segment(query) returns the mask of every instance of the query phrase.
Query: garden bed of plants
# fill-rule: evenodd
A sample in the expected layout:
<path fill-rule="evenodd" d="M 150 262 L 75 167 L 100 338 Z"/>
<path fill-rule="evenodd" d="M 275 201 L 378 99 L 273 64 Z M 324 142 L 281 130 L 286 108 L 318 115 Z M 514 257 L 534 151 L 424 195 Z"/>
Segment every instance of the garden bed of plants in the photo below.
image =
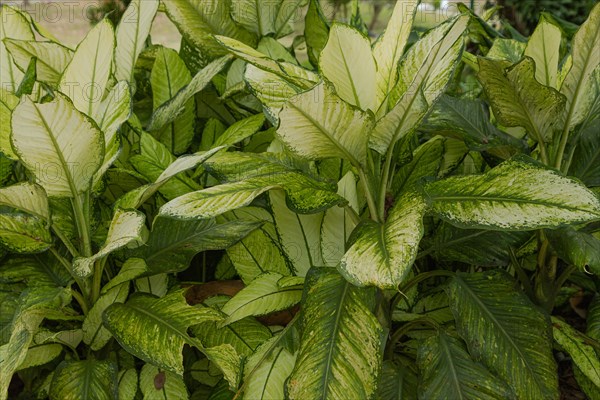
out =
<path fill-rule="evenodd" d="M 390 399 L 600 399 L 600 4 L 579 27 L 544 12 L 529 38 L 497 18 L 495 7 L 478 16 L 461 3 L 454 14 L 427 31 L 415 28 L 416 2 L 397 1 L 383 35 L 371 38 L 358 1 L 349 1 L 347 23 L 328 20 L 318 0 L 132 0 L 115 27 L 108 17 L 100 20 L 75 49 L 64 45 L 19 7 L 5 5 L 0 10 L 0 399 Z M 165 13 L 183 35 L 180 51 L 152 43 L 149 33 L 157 13 Z M 305 31 L 297 33 L 292 26 L 302 15 Z"/>

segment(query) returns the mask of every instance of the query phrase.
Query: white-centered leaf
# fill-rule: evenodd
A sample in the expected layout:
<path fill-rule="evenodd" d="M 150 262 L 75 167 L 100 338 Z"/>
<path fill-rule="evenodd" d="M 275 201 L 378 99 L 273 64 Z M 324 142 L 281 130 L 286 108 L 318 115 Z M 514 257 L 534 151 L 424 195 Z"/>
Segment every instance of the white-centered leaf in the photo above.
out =
<path fill-rule="evenodd" d="M 162 369 L 181 375 L 183 374 L 183 359 L 182 352 L 184 344 L 193 342 L 187 332 L 189 326 L 196 325 L 203 322 L 221 319 L 220 315 L 214 310 L 207 308 L 200 309 L 189 306 L 186 302 L 182 291 L 177 291 L 159 299 L 148 295 L 140 295 L 132 298 L 125 304 L 115 303 L 107 308 L 103 316 L 104 324 L 122 346 L 133 355 Z M 153 332 L 151 336 L 147 334 Z"/>
<path fill-rule="evenodd" d="M 192 78 L 190 73 L 185 64 L 176 51 L 162 47 L 158 51 L 151 75 L 151 82 L 153 97 L 153 102 L 155 110 L 173 98 L 180 90 L 191 82 Z M 154 136 L 162 143 L 174 154 L 180 154 L 185 153 L 192 141 L 194 135 L 195 103 L 193 99 L 189 99 L 183 106 L 183 110 L 179 116 L 173 121 L 154 133 Z"/>
<path fill-rule="evenodd" d="M 373 46 L 373 56 L 377 64 L 376 80 L 377 100 L 377 105 L 383 107 L 379 110 L 385 114 L 388 108 L 387 96 L 396 84 L 398 79 L 398 64 L 400 59 L 404 53 L 404 49 L 406 45 L 411 32 L 418 1 L 414 0 L 397 0 L 392 15 L 384 32 Z"/>
<path fill-rule="evenodd" d="M 558 398 L 558 384 L 556 364 L 552 352 L 552 342 L 549 318 L 538 309 L 520 290 L 516 289 L 513 279 L 503 271 L 491 271 L 484 273 L 459 273 L 451 282 L 448 289 L 451 310 L 455 317 L 457 331 L 464 338 L 472 357 L 477 361 L 482 361 L 490 371 L 504 380 L 513 390 L 517 398 L 529 399 Z"/>
<path fill-rule="evenodd" d="M 562 113 L 565 103 L 565 98 L 557 91 L 551 87 L 545 86 L 537 81 L 535 77 L 536 65 L 531 58 L 526 57 L 520 62 L 512 67 L 508 62 L 490 60 L 483 58 L 479 58 L 479 68 L 478 77 L 488 95 L 489 101 L 496 117 L 501 124 L 510 127 L 519 126 L 524 127 L 535 141 L 550 141 L 553 136 L 553 131 L 560 127 L 556 126 L 557 118 Z"/>
<path fill-rule="evenodd" d="M 102 163 L 104 155 L 104 138 L 97 125 L 84 115 L 75 109 L 74 105 L 64 96 L 57 93 L 54 101 L 42 104 L 33 103 L 28 97 L 13 111 L 12 128 L 13 128 L 12 143 L 15 151 L 23 163 L 34 175 L 38 183 L 45 189 L 49 196 L 74 197 L 90 188 L 92 178 Z"/>
<path fill-rule="evenodd" d="M 453 177 L 427 184 L 425 190 L 431 210 L 447 221 L 461 227 L 477 227 L 500 230 L 528 230 L 594 221 L 600 218 L 600 200 L 588 189 L 576 181 L 525 157 L 516 157 L 499 165 L 483 175 L 476 175 Z"/>
<path fill-rule="evenodd" d="M 423 218 L 426 208 L 425 202 L 421 195 L 413 192 L 406 192 L 397 199 L 384 224 L 370 222 L 358 228 L 357 239 L 343 257 L 338 268 L 341 273 L 352 283 L 359 286 L 368 286 L 373 285 L 383 288 L 397 288 L 409 274 L 413 263 L 417 255 L 420 241 L 424 233 Z"/>
<path fill-rule="evenodd" d="M 50 391 L 50 398 L 70 400 L 94 398 L 100 400 L 111 400 L 116 398 L 118 393 L 118 367 L 114 361 L 100 361 L 91 358 L 83 361 L 63 361 L 55 370 Z"/>
<path fill-rule="evenodd" d="M 24 74 L 15 64 L 4 43 L 5 38 L 30 41 L 36 40 L 33 31 L 28 21 L 16 6 L 3 5 L 0 9 L 0 81 L 2 88 L 14 93 L 16 92 L 23 78 Z"/>
<path fill-rule="evenodd" d="M 363 399 L 370 398 L 376 390 L 381 360 L 381 342 L 382 328 L 371 311 L 375 297 L 373 291 L 353 286 L 334 270 L 330 268 L 314 269 L 307 279 L 307 295 L 303 305 L 303 329 L 300 348 L 295 367 L 288 381 L 288 394 L 291 399 L 335 398 L 344 399 Z"/>
<path fill-rule="evenodd" d="M 11 123 L 12 115 L 13 111 L 19 103 L 19 98 L 13 94 L 0 87 L 0 151 L 3 155 L 12 160 L 19 160 L 13 149 L 11 143 L 12 128 Z"/>
<path fill-rule="evenodd" d="M 60 79 L 59 90 L 68 95 L 77 109 L 89 116 L 93 116 L 104 97 L 113 65 L 115 42 L 115 33 L 109 19 L 104 19 L 93 28 L 79 45 L 71 61 Z"/>
<path fill-rule="evenodd" d="M 159 6 L 159 0 L 133 0 L 129 4 L 122 17 L 116 31 L 115 68 L 115 75 L 118 80 L 132 81 L 135 64 L 139 55 L 145 46 L 147 37 L 150 32 L 151 26 Z"/>
<path fill-rule="evenodd" d="M 537 81 L 546 86 L 557 88 L 558 64 L 559 64 L 560 50 L 562 35 L 559 27 L 554 24 L 542 15 L 538 24 L 527 44 L 524 55 L 532 58 L 535 63 L 535 77 Z"/>
<path fill-rule="evenodd" d="M 428 110 L 444 91 L 463 50 L 464 43 L 463 36 L 469 21 L 469 16 L 461 16 L 454 20 L 445 23 L 432 30 L 408 50 L 405 57 L 400 61 L 398 82 L 388 97 L 390 112 L 379 120 L 369 139 L 369 146 L 382 154 L 386 153 L 391 145 L 396 143 L 399 139 L 415 129 L 425 116 Z"/>
<path fill-rule="evenodd" d="M 250 284 L 237 294 L 223 306 L 222 311 L 230 316 L 223 323 L 228 324 L 239 320 L 248 316 L 257 316 L 269 314 L 273 312 L 287 309 L 300 302 L 303 290 L 303 279 L 299 278 L 296 285 L 286 287 L 282 287 L 277 283 L 285 276 L 275 273 L 266 273 L 255 278 Z"/>
<path fill-rule="evenodd" d="M 81 277 L 88 277 L 93 271 L 93 265 L 96 260 L 103 258 L 115 251 L 135 242 L 139 246 L 143 240 L 143 231 L 145 227 L 145 214 L 134 210 L 125 211 L 118 208 L 113 217 L 105 242 L 98 252 L 91 257 L 79 258 L 75 259 L 73 266 L 75 272 Z"/>
<path fill-rule="evenodd" d="M 378 107 L 376 77 L 376 66 L 369 38 L 351 26 L 339 23 L 334 23 L 329 34 L 329 39 L 319 58 L 319 66 L 323 74 L 334 86 L 339 97 L 345 101 L 364 110 L 376 111 Z"/>
<path fill-rule="evenodd" d="M 112 288 L 99 298 L 86 316 L 82 326 L 83 332 L 83 340 L 91 349 L 95 351 L 99 350 L 106 345 L 112 336 L 108 330 L 102 325 L 102 316 L 105 310 L 111 305 L 115 303 L 124 303 L 129 293 L 129 283 L 123 283 L 118 286 Z"/>
<path fill-rule="evenodd" d="M 310 159 L 341 158 L 348 160 L 355 166 L 365 165 L 367 156 L 367 134 L 373 125 L 373 119 L 371 115 L 351 106 L 338 97 L 329 85 L 322 83 L 309 91 L 294 97 L 285 104 L 280 114 L 280 125 L 277 132 L 282 141 L 293 151 L 299 155 Z"/>
<path fill-rule="evenodd" d="M 16 65 L 24 72 L 27 68 L 33 56 L 37 59 L 36 68 L 36 76 L 37 80 L 50 84 L 52 86 L 57 86 L 62 75 L 73 57 L 73 51 L 57 43 L 8 39 L 3 42 L 13 58 Z"/>
<path fill-rule="evenodd" d="M 298 15 L 299 8 L 307 3 L 307 0 L 286 0 L 274 2 L 262 2 L 254 0 L 236 0 L 232 5 L 231 15 L 234 21 L 250 32 L 262 37 L 272 34 L 277 38 L 288 35 L 294 31 L 291 24 Z"/>
<path fill-rule="evenodd" d="M 24 182 L 0 189 L 0 206 L 7 206 L 39 217 L 48 221 L 50 218 L 48 199 L 44 190 L 41 186 L 34 184 Z"/>
<path fill-rule="evenodd" d="M 589 343 L 589 338 L 584 334 L 579 332 L 567 323 L 552 316 L 553 335 L 556 342 L 566 351 L 567 351 L 573 360 L 573 362 L 590 381 L 600 389 L 600 358 L 593 347 Z"/>
<path fill-rule="evenodd" d="M 469 354 L 462 341 L 443 332 L 438 332 L 419 344 L 418 357 L 417 362 L 422 373 L 419 394 L 424 398 L 436 398 L 486 400 L 493 400 L 514 398 L 513 394 L 506 384 L 496 377 L 482 365 L 474 361 Z"/>
<path fill-rule="evenodd" d="M 566 119 L 567 129 L 571 129 L 583 121 L 590 111 L 591 104 L 585 100 L 585 91 L 590 85 L 590 80 L 594 71 L 600 64 L 600 53 L 598 49 L 600 46 L 600 4 L 596 4 L 590 13 L 589 17 L 580 27 L 573 39 L 572 64 L 560 88 L 560 92 L 566 97 L 566 102 L 567 114 Z"/>

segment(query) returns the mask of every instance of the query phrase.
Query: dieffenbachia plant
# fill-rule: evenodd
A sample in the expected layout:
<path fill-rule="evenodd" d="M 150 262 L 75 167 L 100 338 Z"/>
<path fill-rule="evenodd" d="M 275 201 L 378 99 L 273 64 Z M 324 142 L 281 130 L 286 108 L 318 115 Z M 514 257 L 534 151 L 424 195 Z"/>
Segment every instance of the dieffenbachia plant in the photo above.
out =
<path fill-rule="evenodd" d="M 3 6 L 0 24 L 0 152 L 0 202 L 1 284 L 0 398 L 6 398 L 13 375 L 25 384 L 25 392 L 43 398 L 245 398 L 250 399 L 559 398 L 558 374 L 552 346 L 571 357 L 577 381 L 592 399 L 600 387 L 599 328 L 600 219 L 599 176 L 600 70 L 600 5 L 569 41 L 554 18 L 546 14 L 529 40 L 496 30 L 461 5 L 460 13 L 426 32 L 418 30 L 415 1 L 396 1 L 387 29 L 375 41 L 366 35 L 357 0 L 353 2 L 350 24 L 328 21 L 318 0 L 245 1 L 132 1 L 116 29 L 105 19 L 96 25 L 75 50 L 64 46 L 17 9 Z M 590 298 L 586 333 L 559 319 L 559 310 L 577 285 Z M 165 12 L 184 37 L 179 51 L 152 44 L 148 36 L 156 12 Z M 294 33 L 293 23 L 302 15 L 307 28 L 288 48 L 281 39 Z M 234 292 L 207 288 L 240 285 Z M 190 278 L 203 284 L 188 289 Z"/>

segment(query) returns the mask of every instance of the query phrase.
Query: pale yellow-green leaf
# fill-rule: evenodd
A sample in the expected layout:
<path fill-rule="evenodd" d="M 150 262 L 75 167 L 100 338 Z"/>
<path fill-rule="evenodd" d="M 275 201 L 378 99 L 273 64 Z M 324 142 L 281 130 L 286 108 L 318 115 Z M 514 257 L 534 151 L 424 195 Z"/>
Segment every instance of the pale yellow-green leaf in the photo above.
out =
<path fill-rule="evenodd" d="M 52 237 L 49 231 L 48 221 L 39 218 L 34 216 L 9 211 L 0 213 L 0 243 L 13 252 L 27 254 L 44 252 L 52 245 Z"/>
<path fill-rule="evenodd" d="M 341 158 L 348 160 L 355 166 L 365 165 L 367 157 L 367 134 L 373 126 L 373 120 L 371 115 L 351 106 L 338 97 L 329 85 L 322 83 L 309 91 L 294 97 L 285 104 L 280 114 L 281 122 L 277 132 L 282 141 L 293 151 L 299 155 L 310 159 Z"/>
<path fill-rule="evenodd" d="M 8 159 L 17 160 L 18 158 L 13 149 L 11 143 L 11 139 L 12 129 L 11 125 L 12 113 L 19 103 L 19 98 L 0 87 L 0 150 Z"/>
<path fill-rule="evenodd" d="M 116 30 L 115 69 L 115 75 L 118 80 L 132 81 L 133 75 L 133 71 L 138 57 L 145 45 L 146 39 L 150 31 L 155 16 L 159 6 L 159 0 L 133 0 L 126 9 Z"/>
<path fill-rule="evenodd" d="M 385 31 L 379 38 L 373 47 L 373 56 L 377 64 L 376 81 L 377 98 L 378 106 L 381 105 L 380 111 L 385 114 L 388 109 L 387 96 L 396 84 L 398 79 L 398 63 L 404 52 L 412 27 L 414 18 L 417 8 L 417 0 L 397 0 L 391 17 Z"/>
<path fill-rule="evenodd" d="M 273 34 L 277 38 L 293 32 L 292 24 L 299 15 L 299 8 L 307 3 L 307 0 L 285 0 L 274 2 L 263 2 L 255 0 L 235 0 L 232 4 L 232 8 L 231 13 L 233 20 L 250 32 L 254 33 L 261 37 Z"/>
<path fill-rule="evenodd" d="M 162 370 L 150 364 L 145 364 L 142 368 L 139 379 L 139 386 L 144 396 L 144 400 L 187 400 L 189 397 L 185 383 L 181 377 L 171 372 Z M 159 385 L 156 384 L 158 381 Z"/>
<path fill-rule="evenodd" d="M 26 357 L 16 370 L 19 371 L 29 368 L 38 366 L 46 364 L 53 360 L 61 354 L 63 349 L 63 346 L 59 344 L 45 344 L 41 345 L 34 345 L 29 347 Z"/>
<path fill-rule="evenodd" d="M 234 347 L 229 344 L 224 344 L 217 346 L 203 349 L 203 353 L 206 354 L 210 361 L 216 364 L 223 373 L 224 376 L 228 383 L 231 390 L 236 390 L 239 385 L 241 376 L 241 360 L 240 356 L 234 348 Z"/>
<path fill-rule="evenodd" d="M 362 227 L 355 242 L 343 257 L 338 268 L 343 275 L 352 283 L 359 286 L 369 286 L 373 285 L 382 288 L 397 288 L 404 280 L 410 272 L 413 263 L 417 255 L 420 241 L 424 233 L 423 218 L 426 208 L 425 202 L 421 195 L 411 192 L 407 192 L 397 199 L 384 224 L 372 222 Z"/>
<path fill-rule="evenodd" d="M 293 354 L 284 347 L 277 347 L 264 359 L 264 351 L 258 351 L 248 359 L 244 369 L 246 385 L 243 398 L 249 400 L 257 399 L 266 400 L 277 400 L 285 398 L 285 382 L 293 370 L 297 354 Z"/>
<path fill-rule="evenodd" d="M 77 109 L 89 116 L 93 116 L 105 95 L 113 64 L 115 41 L 114 29 L 108 19 L 104 19 L 93 28 L 79 45 L 71 61 L 62 76 L 59 85 L 59 90 L 70 98 Z"/>
<path fill-rule="evenodd" d="M 132 368 L 127 370 L 121 371 L 119 372 L 118 383 L 118 400 L 134 400 L 137 393 L 138 387 L 138 374 L 135 368 Z"/>
<path fill-rule="evenodd" d="M 101 294 L 104 295 L 108 293 L 112 289 L 124 283 L 135 279 L 141 276 L 147 272 L 147 266 L 144 260 L 139 258 L 129 258 L 123 265 L 116 276 L 109 281 L 102 289 Z"/>
<path fill-rule="evenodd" d="M 50 214 L 48 200 L 46 193 L 42 187 L 36 184 L 24 182 L 0 189 L 0 205 L 6 206 L 20 210 L 29 214 L 35 215 L 45 220 L 49 220 Z"/>
<path fill-rule="evenodd" d="M 42 104 L 33 103 L 29 98 L 25 98 L 13 112 L 12 125 L 13 130 L 12 141 L 13 148 L 23 163 L 33 174 L 38 182 L 46 191 L 49 196 L 74 197 L 90 188 L 93 176 L 100 166 L 104 155 L 104 141 L 102 133 L 92 121 L 75 109 L 74 105 L 64 96 L 57 93 L 54 101 Z"/>
<path fill-rule="evenodd" d="M 329 33 L 329 39 L 319 58 L 319 65 L 323 74 L 334 86 L 339 97 L 345 101 L 364 110 L 376 111 L 378 107 L 375 60 L 372 53 L 370 39 L 351 26 L 335 22 Z"/>
<path fill-rule="evenodd" d="M 127 298 L 129 291 L 129 283 L 124 283 L 109 290 L 97 300 L 86 316 L 83 325 L 83 340 L 91 349 L 95 351 L 99 350 L 106 345 L 112 336 L 108 330 L 102 325 L 102 315 L 107 308 L 114 303 L 123 303 Z"/>
<path fill-rule="evenodd" d="M 48 83 L 52 86 L 57 86 L 63 72 L 70 62 L 73 56 L 73 51 L 57 43 L 51 42 L 42 42 L 8 39 L 3 42 L 12 56 L 15 63 L 22 71 L 26 71 L 33 56 L 37 59 L 36 68 L 36 76 L 37 80 Z"/>
<path fill-rule="evenodd" d="M 561 41 L 562 37 L 560 28 L 555 25 L 542 15 L 539 23 L 529 40 L 526 47 L 524 55 L 532 58 L 535 63 L 535 76 L 536 80 L 546 86 L 558 88 L 557 81 Z"/>
<path fill-rule="evenodd" d="M 462 227 L 476 227 L 501 230 L 527 230 L 581 223 L 600 219 L 600 200 L 588 189 L 580 183 L 526 157 L 517 157 L 499 165 L 483 175 L 476 175 L 453 177 L 427 184 L 425 190 L 431 210 L 447 221 Z"/>
<path fill-rule="evenodd" d="M 166 274 L 156 274 L 144 277 L 135 280 L 134 284 L 137 292 L 146 293 L 151 294 L 159 298 L 164 296 L 168 292 L 169 276 Z"/>
<path fill-rule="evenodd" d="M 572 65 L 559 91 L 566 96 L 567 101 L 566 103 L 567 111 L 567 129 L 571 129 L 584 120 L 590 111 L 591 103 L 585 101 L 584 92 L 589 86 L 593 71 L 600 65 L 600 27 L 600 4 L 596 4 L 590 13 L 589 17 L 580 27 L 573 39 L 572 61 Z"/>
<path fill-rule="evenodd" d="M 5 38 L 30 41 L 35 39 L 33 31 L 27 19 L 20 13 L 18 8 L 7 5 L 3 5 L 0 9 L 0 85 L 2 89 L 6 89 L 10 92 L 16 92 L 23 78 L 24 74 L 15 64 L 4 43 Z"/>
<path fill-rule="evenodd" d="M 90 257 L 75 259 L 73 267 L 75 272 L 82 277 L 87 277 L 92 273 L 93 265 L 96 260 L 103 258 L 115 251 L 135 242 L 139 246 L 143 240 L 142 235 L 145 224 L 145 215 L 140 212 L 132 210 L 126 211 L 117 209 L 111 222 L 106 240 L 103 245 L 97 253 Z"/>
<path fill-rule="evenodd" d="M 84 399 L 111 400 L 117 397 L 118 389 L 118 371 L 116 363 L 112 361 L 102 361 L 91 358 L 83 361 L 64 361 L 59 365 L 55 371 L 50 391 L 50 400 L 79 400 Z"/>

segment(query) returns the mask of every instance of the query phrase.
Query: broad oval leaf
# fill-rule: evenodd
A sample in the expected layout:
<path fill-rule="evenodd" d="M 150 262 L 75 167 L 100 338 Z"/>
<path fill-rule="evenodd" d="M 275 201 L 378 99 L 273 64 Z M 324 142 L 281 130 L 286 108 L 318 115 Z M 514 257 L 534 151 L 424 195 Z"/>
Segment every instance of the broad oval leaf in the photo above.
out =
<path fill-rule="evenodd" d="M 13 127 L 12 143 L 16 153 L 24 164 L 35 176 L 39 184 L 45 189 L 49 196 L 68 197 L 73 198 L 90 188 L 92 178 L 102 163 L 104 154 L 104 138 L 96 124 L 79 112 L 65 96 L 57 93 L 54 102 L 39 104 L 34 103 L 26 97 L 13 113 L 12 127 Z"/>
<path fill-rule="evenodd" d="M 97 300 L 87 314 L 82 326 L 83 332 L 83 340 L 92 350 L 96 351 L 105 346 L 112 337 L 110 333 L 102 324 L 102 316 L 105 310 L 111 305 L 115 303 L 124 303 L 129 293 L 129 283 L 123 283 L 111 289 Z"/>
<path fill-rule="evenodd" d="M 246 385 L 244 392 L 244 399 L 261 399 L 261 400 L 285 398 L 285 382 L 293 370 L 296 359 L 296 354 L 293 354 L 284 347 L 277 347 L 270 352 L 267 356 L 264 352 L 270 350 L 270 346 L 265 346 L 258 349 L 254 355 L 250 356 L 245 366 L 244 373 Z"/>
<path fill-rule="evenodd" d="M 83 361 L 63 361 L 55 370 L 50 389 L 50 399 L 55 400 L 73 400 L 86 399 L 111 400 L 117 398 L 118 391 L 117 376 L 118 371 L 115 363 L 111 361 L 102 361 L 91 359 Z"/>
<path fill-rule="evenodd" d="M 343 399 L 362 399 L 369 398 L 374 394 L 377 385 L 381 359 L 381 341 L 382 329 L 371 310 L 374 295 L 373 291 L 355 287 L 348 282 L 332 268 L 315 268 L 307 279 L 306 296 L 303 307 L 303 329 L 300 348 L 296 364 L 288 383 L 288 394 L 291 399 L 315 399 L 320 398 Z"/>
<path fill-rule="evenodd" d="M 146 39 L 149 33 L 155 16 L 159 6 L 159 0 L 132 0 L 121 17 L 121 22 L 118 26 L 116 32 L 115 67 L 115 75 L 118 80 L 132 81 L 134 68 L 138 57 L 146 43 Z"/>
<path fill-rule="evenodd" d="M 483 366 L 472 359 L 461 341 L 443 332 L 438 332 L 419 345 L 417 362 L 422 373 L 421 378 L 419 394 L 421 398 L 444 399 L 456 399 L 491 400 L 511 399 L 515 396 L 506 385 Z"/>
<path fill-rule="evenodd" d="M 34 33 L 25 15 L 20 12 L 19 8 L 6 5 L 0 8 L 0 82 L 2 82 L 2 89 L 6 89 L 10 92 L 14 93 L 16 92 L 23 77 L 24 73 L 20 70 L 16 66 L 4 43 L 5 38 L 31 41 L 35 40 Z"/>
<path fill-rule="evenodd" d="M 390 360 L 384 360 L 381 375 L 377 391 L 377 398 L 381 400 L 417 400 L 417 374 L 413 369 L 405 365 L 396 365 Z"/>
<path fill-rule="evenodd" d="M 345 101 L 364 110 L 376 111 L 377 107 L 376 63 L 372 53 L 370 40 L 357 30 L 350 26 L 339 23 L 334 23 L 329 33 L 329 39 L 319 58 L 319 66 L 323 74 L 334 86 L 339 97 Z"/>
<path fill-rule="evenodd" d="M 50 213 L 48 199 L 46 193 L 42 187 L 38 185 L 30 183 L 17 183 L 17 184 L 4 188 L 0 188 L 0 206 L 7 206 L 39 217 L 44 220 L 50 220 Z"/>
<path fill-rule="evenodd" d="M 209 308 L 200 309 L 189 306 L 186 302 L 182 291 L 176 291 L 160 299 L 147 295 L 141 295 L 133 297 L 125 304 L 115 303 L 107 308 L 103 316 L 104 325 L 127 351 L 139 358 L 161 368 L 179 375 L 183 375 L 183 359 L 182 352 L 184 344 L 193 342 L 187 331 L 190 326 L 211 320 L 220 319 L 219 315 Z"/>
<path fill-rule="evenodd" d="M 542 14 L 540 21 L 528 42 L 525 51 L 525 56 L 531 57 L 535 63 L 535 77 L 537 81 L 546 86 L 557 88 L 557 81 L 560 50 L 562 35 L 559 27 L 554 24 L 546 17 Z"/>
<path fill-rule="evenodd" d="M 560 257 L 572 265 L 585 270 L 589 268 L 594 274 L 600 275 L 600 240 L 593 235 L 586 232 L 578 231 L 570 228 L 555 230 L 546 230 L 545 232 L 552 246 Z"/>
<path fill-rule="evenodd" d="M 234 21 L 250 32 L 262 37 L 273 34 L 276 39 L 294 32 L 291 24 L 299 12 L 299 8 L 307 3 L 307 0 L 286 0 L 274 2 L 262 2 L 254 0 L 238 0 L 232 3 L 231 15 Z"/>
<path fill-rule="evenodd" d="M 290 99 L 283 108 L 280 114 L 280 125 L 277 132 L 282 141 L 289 146 L 291 150 L 299 155 L 310 159 L 339 158 L 346 159 L 356 166 L 365 165 L 367 156 L 367 132 L 373 127 L 373 119 L 371 115 L 351 106 L 338 97 L 327 83 L 323 83 L 318 85 L 313 89 Z"/>
<path fill-rule="evenodd" d="M 104 19 L 93 28 L 79 45 L 70 63 L 62 75 L 59 85 L 59 90 L 68 95 L 77 109 L 89 116 L 93 116 L 105 94 L 113 64 L 115 44 L 115 34 L 112 26 L 108 19 Z"/>
<path fill-rule="evenodd" d="M 187 400 L 189 395 L 183 378 L 169 371 L 163 371 L 155 366 L 150 364 L 145 364 L 142 368 L 139 379 L 139 386 L 144 397 L 144 400 Z"/>
<path fill-rule="evenodd" d="M 49 229 L 48 221 L 31 215 L 21 213 L 17 213 L 12 210 L 0 212 L 0 243 L 13 252 L 27 254 L 43 252 L 49 248 L 53 242 Z"/>
<path fill-rule="evenodd" d="M 278 311 L 285 310 L 300 302 L 302 298 L 303 286 L 304 279 L 298 277 L 296 284 L 289 286 L 281 287 L 280 282 L 284 276 L 276 273 L 266 273 L 259 276 L 226 303 L 221 310 L 230 316 L 223 323 L 228 324 L 239 320 L 248 316 L 257 316 L 269 314 Z"/>
<path fill-rule="evenodd" d="M 2 88 L 0 88 L 0 151 L 3 155 L 12 160 L 19 160 L 13 149 L 11 143 L 12 128 L 11 123 L 13 110 L 18 106 L 20 98 Z"/>
<path fill-rule="evenodd" d="M 357 286 L 368 286 L 372 285 L 382 288 L 397 288 L 410 272 L 413 263 L 417 255 L 420 241 L 424 233 L 423 218 L 426 208 L 425 202 L 421 195 L 412 192 L 408 192 L 398 198 L 385 223 L 370 222 L 358 228 L 356 240 L 343 257 L 338 268 L 345 278 Z"/>
<path fill-rule="evenodd" d="M 57 43 L 51 42 L 30 41 L 9 39 L 4 41 L 6 47 L 12 56 L 14 61 L 22 71 L 26 71 L 32 57 L 37 58 L 37 72 L 36 76 L 39 81 L 47 83 L 52 86 L 57 86 L 62 75 L 73 57 L 73 51 Z"/>
<path fill-rule="evenodd" d="M 134 400 L 138 390 L 138 374 L 135 368 L 131 368 L 126 370 L 119 372 L 118 383 L 119 381 L 118 390 L 118 400 Z"/>
<path fill-rule="evenodd" d="M 431 209 L 447 221 L 461 227 L 477 227 L 500 230 L 529 230 L 547 227 L 553 227 L 590 221 L 600 219 L 600 200 L 584 186 L 576 181 L 525 157 L 516 157 L 503 163 L 482 175 L 453 177 L 427 184 L 424 189 Z"/>
<path fill-rule="evenodd" d="M 484 273 L 458 273 L 448 287 L 450 306 L 455 318 L 458 333 L 465 339 L 471 355 L 486 366 L 510 385 L 518 398 L 531 398 L 558 399 L 557 367 L 552 354 L 551 334 L 549 317 L 536 308 L 524 294 L 516 289 L 512 278 L 502 271 L 492 271 Z"/>

